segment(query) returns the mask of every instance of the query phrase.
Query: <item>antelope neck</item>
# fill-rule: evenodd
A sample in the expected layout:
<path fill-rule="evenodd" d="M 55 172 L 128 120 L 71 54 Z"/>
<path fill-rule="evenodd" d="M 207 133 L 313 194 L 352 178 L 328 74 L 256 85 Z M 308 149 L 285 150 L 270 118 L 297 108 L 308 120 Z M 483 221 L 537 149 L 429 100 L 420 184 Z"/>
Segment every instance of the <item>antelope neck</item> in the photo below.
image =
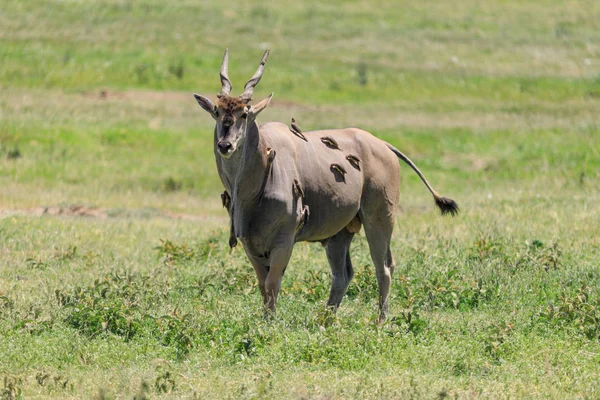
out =
<path fill-rule="evenodd" d="M 242 205 L 253 203 L 257 200 L 264 178 L 265 171 L 267 167 L 267 149 L 265 144 L 260 135 L 258 126 L 255 121 L 248 128 L 248 130 L 242 148 L 237 149 L 229 159 L 222 159 L 221 163 L 226 179 L 231 185 L 230 189 L 234 208 L 238 208 Z"/>

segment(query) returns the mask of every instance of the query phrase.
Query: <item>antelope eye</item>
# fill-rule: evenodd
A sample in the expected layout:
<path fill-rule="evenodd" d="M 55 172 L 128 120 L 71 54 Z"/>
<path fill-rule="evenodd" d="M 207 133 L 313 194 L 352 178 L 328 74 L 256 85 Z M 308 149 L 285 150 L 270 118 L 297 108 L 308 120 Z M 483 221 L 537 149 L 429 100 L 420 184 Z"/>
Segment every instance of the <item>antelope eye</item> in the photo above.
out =
<path fill-rule="evenodd" d="M 241 115 L 241 117 L 242 119 L 246 119 L 247 118 L 247 114 L 245 111 L 245 113 Z"/>

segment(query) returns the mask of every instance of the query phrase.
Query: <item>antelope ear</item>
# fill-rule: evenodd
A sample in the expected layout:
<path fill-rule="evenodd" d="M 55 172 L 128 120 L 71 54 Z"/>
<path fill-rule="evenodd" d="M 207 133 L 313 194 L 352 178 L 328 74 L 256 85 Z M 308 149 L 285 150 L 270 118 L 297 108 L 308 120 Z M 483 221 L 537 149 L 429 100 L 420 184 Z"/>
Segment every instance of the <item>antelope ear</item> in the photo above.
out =
<path fill-rule="evenodd" d="M 211 101 L 207 98 L 198 94 L 194 93 L 194 97 L 200 106 L 212 116 L 215 117 L 215 108 Z"/>
<path fill-rule="evenodd" d="M 268 106 L 274 94 L 275 93 L 271 93 L 271 95 L 265 99 L 256 104 L 251 106 L 249 110 L 249 114 L 253 117 L 255 117 L 263 110 Z"/>

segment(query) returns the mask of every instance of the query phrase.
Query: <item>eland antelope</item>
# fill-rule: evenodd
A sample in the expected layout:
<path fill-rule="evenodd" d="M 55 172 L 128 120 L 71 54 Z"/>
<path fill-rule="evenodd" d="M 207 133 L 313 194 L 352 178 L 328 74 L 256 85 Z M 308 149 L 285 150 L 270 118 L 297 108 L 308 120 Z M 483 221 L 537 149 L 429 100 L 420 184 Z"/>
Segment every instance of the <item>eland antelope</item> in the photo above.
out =
<path fill-rule="evenodd" d="M 239 96 L 231 96 L 232 85 L 228 75 L 228 53 L 226 49 L 220 70 L 221 90 L 214 105 L 207 97 L 193 94 L 199 105 L 212 116 L 216 123 L 214 131 L 214 150 L 218 174 L 225 189 L 222 199 L 231 219 L 230 246 L 234 247 L 239 239 L 256 273 L 266 314 L 274 314 L 281 283 L 295 243 L 300 241 L 321 242 L 324 246 L 332 273 L 332 285 L 327 305 L 333 312 L 337 310 L 354 274 L 349 251 L 352 238 L 363 226 L 376 272 L 379 294 L 379 322 L 387 318 L 389 293 L 394 265 L 390 244 L 399 197 L 399 169 L 398 158 L 409 165 L 428 188 L 442 214 L 456 215 L 460 209 L 454 201 L 438 194 L 411 160 L 393 146 L 361 129 L 349 128 L 302 132 L 294 122 L 293 130 L 283 123 L 273 122 L 257 125 L 257 115 L 268 106 L 274 94 L 255 104 L 251 104 L 254 88 L 262 78 L 269 51 L 265 52 L 257 71 L 245 85 L 244 92 Z"/>

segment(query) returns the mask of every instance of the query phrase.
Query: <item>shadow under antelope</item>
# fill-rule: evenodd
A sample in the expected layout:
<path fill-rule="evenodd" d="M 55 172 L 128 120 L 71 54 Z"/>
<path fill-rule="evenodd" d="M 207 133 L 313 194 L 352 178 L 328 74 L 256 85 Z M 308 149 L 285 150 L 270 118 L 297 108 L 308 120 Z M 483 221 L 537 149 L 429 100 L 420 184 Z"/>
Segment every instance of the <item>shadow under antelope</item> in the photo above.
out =
<path fill-rule="evenodd" d="M 354 274 L 349 251 L 353 237 L 363 225 L 377 276 L 379 294 L 379 322 L 387 318 L 389 293 L 394 265 L 390 244 L 399 197 L 399 171 L 398 158 L 406 163 L 415 171 L 432 194 L 442 214 L 456 215 L 459 209 L 455 201 L 438 194 L 411 160 L 393 146 L 361 129 L 351 128 L 303 132 L 295 125 L 293 131 L 283 123 L 269 122 L 259 126 L 256 121 L 258 114 L 268 106 L 273 94 L 258 103 L 250 105 L 254 89 L 261 79 L 270 50 L 265 52 L 257 71 L 247 83 L 241 96 L 231 96 L 232 85 L 228 75 L 228 53 L 226 49 L 220 70 L 221 91 L 215 104 L 202 95 L 193 94 L 199 105 L 213 117 L 216 123 L 214 131 L 214 149 L 218 173 L 225 188 L 222 198 L 231 218 L 230 246 L 235 246 L 238 238 L 256 272 L 266 314 L 274 313 L 282 279 L 295 243 L 301 241 L 320 242 L 324 245 L 333 276 L 330 294 L 327 304 L 335 313 Z"/>

